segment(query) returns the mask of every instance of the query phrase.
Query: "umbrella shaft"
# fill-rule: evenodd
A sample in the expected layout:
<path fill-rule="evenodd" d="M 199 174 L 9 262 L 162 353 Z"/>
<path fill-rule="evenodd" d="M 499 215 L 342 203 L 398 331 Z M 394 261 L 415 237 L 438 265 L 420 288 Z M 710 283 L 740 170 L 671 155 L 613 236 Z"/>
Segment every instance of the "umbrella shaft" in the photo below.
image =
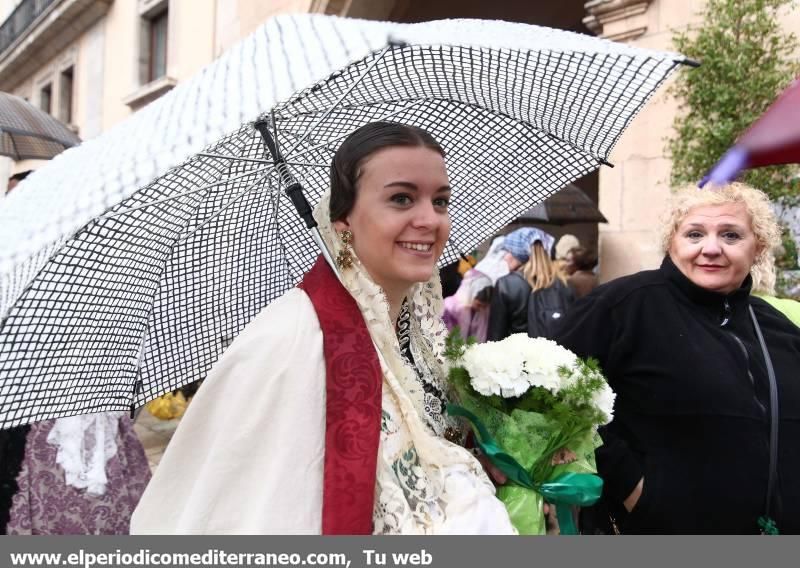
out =
<path fill-rule="evenodd" d="M 317 226 L 317 224 L 313 216 L 312 208 L 305 197 L 300 184 L 296 181 L 295 181 L 285 189 L 286 193 L 289 197 L 294 205 L 298 213 L 305 223 L 307 228 L 311 229 Z"/>

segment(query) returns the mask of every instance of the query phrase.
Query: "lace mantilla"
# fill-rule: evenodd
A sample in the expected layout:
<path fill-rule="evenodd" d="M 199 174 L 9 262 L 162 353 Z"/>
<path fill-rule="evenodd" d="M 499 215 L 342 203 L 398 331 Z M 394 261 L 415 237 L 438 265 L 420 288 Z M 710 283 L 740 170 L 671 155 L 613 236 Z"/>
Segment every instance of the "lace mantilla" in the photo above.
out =
<path fill-rule="evenodd" d="M 514 533 L 503 505 L 494 496 L 494 487 L 473 455 L 462 447 L 448 441 L 443 437 L 448 421 L 441 411 L 442 399 L 432 402 L 434 388 L 444 397 L 446 392 L 446 367 L 443 354 L 446 329 L 440 317 L 442 310 L 441 287 L 437 273 L 429 282 L 415 285 L 407 298 L 408 328 L 398 339 L 386 296 L 354 255 L 354 266 L 342 272 L 343 284 L 355 299 L 363 315 L 380 360 L 383 376 L 381 439 L 378 458 L 374 518 L 375 534 L 490 533 Z M 325 194 L 314 212 L 321 234 L 334 258 L 342 247 L 329 219 L 329 194 Z M 408 347 L 409 357 L 404 356 L 400 341 Z"/>
<path fill-rule="evenodd" d="M 411 341 L 412 328 L 410 311 L 408 306 L 408 302 L 404 302 L 399 315 L 397 325 L 397 335 L 401 353 L 406 362 L 413 367 L 416 372 L 417 378 L 424 391 L 423 398 L 423 417 L 431 428 L 440 435 L 450 427 L 444 413 L 448 400 L 445 390 L 446 386 L 440 384 L 430 369 L 424 363 L 424 358 L 418 349 L 413 348 L 417 343 Z"/>

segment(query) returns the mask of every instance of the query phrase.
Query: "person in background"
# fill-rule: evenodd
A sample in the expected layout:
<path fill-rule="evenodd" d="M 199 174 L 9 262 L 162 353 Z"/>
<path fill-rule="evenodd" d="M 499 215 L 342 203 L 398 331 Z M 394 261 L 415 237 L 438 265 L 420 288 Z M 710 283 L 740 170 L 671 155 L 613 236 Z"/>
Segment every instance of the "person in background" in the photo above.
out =
<path fill-rule="evenodd" d="M 658 270 L 645 271 L 604 284 L 576 303 L 557 328 L 554 340 L 582 357 L 595 357 L 617 396 L 614 420 L 600 431 L 604 444 L 596 450 L 598 472 L 605 482 L 601 503 L 582 512 L 584 531 L 675 534 L 740 534 L 764 532 L 800 533 L 800 337 L 800 329 L 764 301 L 751 295 L 751 289 L 768 287 L 775 269 L 770 252 L 781 234 L 766 194 L 738 182 L 723 187 L 706 190 L 688 187 L 674 194 L 663 228 L 663 262 Z"/>
<path fill-rule="evenodd" d="M 466 272 L 461 284 L 455 294 L 444 299 L 443 320 L 450 331 L 457 326 L 463 338 L 473 337 L 479 342 L 486 342 L 489 313 L 489 309 L 494 285 L 497 280 L 509 272 L 509 267 L 505 257 L 507 252 L 501 248 L 506 237 L 501 236 L 494 239 L 488 253 L 474 267 Z"/>
<path fill-rule="evenodd" d="M 558 240 L 555 246 L 554 253 L 555 260 L 560 261 L 566 261 L 569 251 L 573 249 L 581 246 L 579 239 L 575 236 L 571 234 L 563 234 Z"/>
<path fill-rule="evenodd" d="M 48 420 L 0 431 L 0 534 L 19 535 L 97 535 L 128 534 L 131 516 L 151 476 L 145 450 L 134 432 L 132 421 L 126 413 L 101 413 Z"/>
<path fill-rule="evenodd" d="M 559 271 L 557 264 L 551 260 L 551 248 L 554 240 L 552 236 L 538 229 L 532 228 L 523 228 L 509 234 L 502 246 L 513 259 L 524 263 L 516 270 L 498 280 L 492 298 L 487 335 L 489 341 L 497 341 L 516 333 L 527 333 L 532 337 L 547 336 L 550 322 L 561 317 L 573 299 L 573 294 L 567 285 L 565 275 Z"/>
<path fill-rule="evenodd" d="M 581 298 L 589 293 L 597 286 L 598 282 L 597 277 L 594 271 L 598 261 L 596 253 L 585 247 L 573 247 L 566 255 L 564 268 L 567 275 L 567 283 L 573 288 L 576 298 Z"/>

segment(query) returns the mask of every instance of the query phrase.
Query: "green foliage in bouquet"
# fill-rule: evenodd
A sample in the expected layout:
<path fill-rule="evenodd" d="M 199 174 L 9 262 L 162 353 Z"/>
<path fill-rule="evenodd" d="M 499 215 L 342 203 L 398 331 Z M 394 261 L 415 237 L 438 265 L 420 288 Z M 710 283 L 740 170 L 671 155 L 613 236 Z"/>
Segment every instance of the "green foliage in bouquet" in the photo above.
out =
<path fill-rule="evenodd" d="M 448 409 L 452 414 L 467 416 L 476 427 L 477 436 L 488 457 L 514 482 L 498 488 L 498 496 L 505 504 L 513 523 L 521 534 L 545 534 L 546 525 L 542 511 L 544 499 L 557 503 L 562 533 L 571 533 L 570 505 L 590 505 L 599 497 L 600 479 L 591 474 L 596 473 L 594 450 L 601 442 L 596 432 L 597 424 L 607 423 L 610 417 L 597 406 L 598 393 L 605 389 L 610 392 L 596 361 L 582 361 L 572 354 L 572 364 L 553 367 L 563 384 L 556 392 L 543 388 L 529 388 L 519 396 L 479 393 L 472 384 L 473 378 L 464 363 L 464 354 L 475 342 L 466 342 L 455 332 L 447 338 L 446 355 L 451 364 L 449 378 L 459 405 Z M 537 340 L 546 349 L 550 347 L 569 353 L 551 342 L 519 337 L 513 340 L 520 346 L 533 345 Z M 566 449 L 573 453 L 576 459 L 566 464 L 555 465 L 552 460 L 558 452 Z"/>

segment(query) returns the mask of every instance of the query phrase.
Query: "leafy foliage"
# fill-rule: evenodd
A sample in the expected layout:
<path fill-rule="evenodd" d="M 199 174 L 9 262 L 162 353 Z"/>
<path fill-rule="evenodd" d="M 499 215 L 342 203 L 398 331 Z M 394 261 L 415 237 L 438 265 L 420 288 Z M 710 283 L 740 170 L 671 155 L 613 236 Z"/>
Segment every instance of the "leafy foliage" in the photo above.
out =
<path fill-rule="evenodd" d="M 779 9 L 795 6 L 793 0 L 707 0 L 699 29 L 673 33 L 673 42 L 676 49 L 688 57 L 703 63 L 699 69 L 683 69 L 671 91 L 681 104 L 679 114 L 675 121 L 675 134 L 668 145 L 672 160 L 672 183 L 676 185 L 699 181 L 734 142 L 768 107 L 775 98 L 800 72 L 800 64 L 794 55 L 799 46 L 796 35 L 782 32 L 779 22 Z M 744 181 L 764 191 L 774 200 L 784 198 L 787 205 L 800 202 L 800 181 L 796 165 L 753 169 L 746 174 Z"/>

